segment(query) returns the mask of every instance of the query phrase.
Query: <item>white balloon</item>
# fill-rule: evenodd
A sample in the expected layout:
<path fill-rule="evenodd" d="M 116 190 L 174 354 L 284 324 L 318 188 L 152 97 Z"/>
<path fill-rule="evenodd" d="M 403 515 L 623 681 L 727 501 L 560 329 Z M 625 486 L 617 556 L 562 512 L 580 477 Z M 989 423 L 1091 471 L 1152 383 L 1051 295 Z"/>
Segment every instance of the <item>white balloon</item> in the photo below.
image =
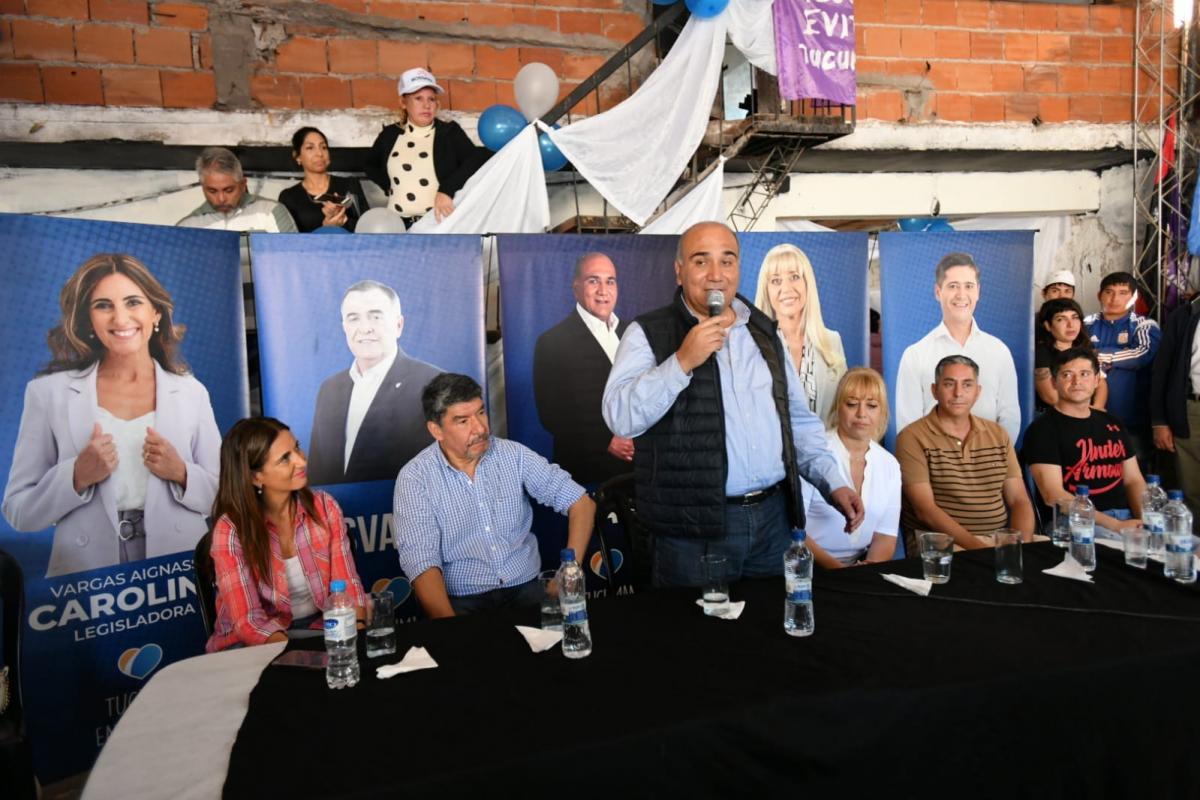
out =
<path fill-rule="evenodd" d="M 406 232 L 403 220 L 399 215 L 384 207 L 376 207 L 368 210 L 360 217 L 356 226 L 356 233 L 376 234 L 377 233 L 402 234 Z"/>
<path fill-rule="evenodd" d="M 516 75 L 514 81 L 514 93 L 518 107 L 529 122 L 542 116 L 553 107 L 558 98 L 559 88 L 559 80 L 553 69 L 543 63 L 536 62 L 525 65 Z"/>

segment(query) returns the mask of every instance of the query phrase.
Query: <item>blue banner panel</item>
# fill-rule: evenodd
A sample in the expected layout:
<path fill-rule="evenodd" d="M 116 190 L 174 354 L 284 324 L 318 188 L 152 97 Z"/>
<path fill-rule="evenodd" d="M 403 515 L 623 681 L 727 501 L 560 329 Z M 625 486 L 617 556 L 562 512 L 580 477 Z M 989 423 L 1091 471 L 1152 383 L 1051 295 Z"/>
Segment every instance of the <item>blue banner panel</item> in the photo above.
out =
<path fill-rule="evenodd" d="M 867 233 L 790 232 L 738 233 L 741 252 L 741 271 L 739 293 L 755 302 L 758 278 L 764 258 L 770 249 L 781 244 L 794 244 L 807 256 L 812 265 L 818 289 L 822 315 L 826 327 L 841 336 L 848 367 L 869 366 L 868 257 L 868 237 Z"/>
<path fill-rule="evenodd" d="M 936 264 L 945 256 L 959 251 L 972 255 L 980 271 L 980 297 L 973 316 L 980 330 L 999 338 L 1009 349 L 1016 369 L 1022 432 L 1031 419 L 1033 404 L 1033 312 L 1030 289 L 1032 279 L 1033 231 L 1003 231 L 999 232 L 954 232 L 880 233 L 882 355 L 885 379 L 889 388 L 889 400 L 894 410 L 897 373 L 903 352 L 942 322 L 942 309 L 934 294 Z M 897 431 L 893 413 L 887 436 L 887 446 L 892 449 Z"/>
<path fill-rule="evenodd" d="M 417 602 L 399 569 L 394 544 L 392 497 L 396 473 L 410 457 L 431 442 L 420 407 L 420 390 L 440 371 L 468 374 L 485 387 L 484 340 L 484 296 L 480 240 L 478 236 L 422 235 L 321 236 L 252 234 L 251 240 L 264 411 L 289 425 L 308 453 L 310 482 L 329 491 L 342 507 L 349 531 L 358 544 L 357 567 L 367 590 L 393 590 L 402 619 L 417 614 Z M 396 354 L 368 408 L 365 409 L 348 458 L 345 447 L 353 381 L 349 371 L 354 363 L 382 363 Z"/>
<path fill-rule="evenodd" d="M 140 260 L 169 296 L 176 330 L 186 327 L 179 350 L 192 375 L 157 374 L 154 428 L 172 444 L 196 479 L 193 491 L 204 482 L 198 464 L 214 482 L 219 435 L 248 412 L 245 335 L 237 233 L 0 214 L 0 251 L 7 253 L 0 319 L 0 383 L 0 474 L 7 476 L 0 546 L 16 556 L 26 576 L 26 625 L 23 644 L 23 693 L 37 772 L 44 783 L 88 769 L 113 725 L 145 681 L 158 667 L 202 652 L 204 639 L 192 573 L 192 550 L 207 526 L 204 518 L 212 498 L 201 501 L 165 479 L 148 478 L 145 505 L 145 559 L 121 563 L 114 481 L 110 475 L 71 500 L 74 458 L 88 442 L 97 423 L 107 435 L 119 424 L 99 403 L 95 369 L 63 370 L 35 378 L 51 359 L 46 333 L 60 323 L 59 293 L 78 268 L 98 253 L 120 253 Z M 105 311 L 91 305 L 99 284 L 83 300 L 74 328 L 85 342 L 116 342 L 130 330 L 124 321 L 109 329 L 92 325 Z M 134 294 L 126 309 L 141 305 Z"/>
<path fill-rule="evenodd" d="M 610 361 L 578 317 L 572 286 L 576 261 L 591 251 L 607 255 L 616 268 L 618 292 L 614 308 L 622 329 L 638 315 L 670 303 L 676 284 L 674 274 L 675 236 L 627 235 L 498 235 L 506 404 L 509 436 L 554 461 L 556 440 L 548 428 L 557 428 L 559 458 L 580 482 L 591 487 L 605 477 L 625 471 L 615 459 L 600 465 L 609 435 L 597 413 Z M 544 568 L 556 567 L 566 534 L 566 519 L 535 503 L 534 531 L 538 535 Z M 579 560 L 594 577 L 601 573 L 599 553 Z M 536 372 L 541 391 L 535 393 L 535 353 L 541 353 Z M 585 446 L 595 452 L 580 453 Z"/>

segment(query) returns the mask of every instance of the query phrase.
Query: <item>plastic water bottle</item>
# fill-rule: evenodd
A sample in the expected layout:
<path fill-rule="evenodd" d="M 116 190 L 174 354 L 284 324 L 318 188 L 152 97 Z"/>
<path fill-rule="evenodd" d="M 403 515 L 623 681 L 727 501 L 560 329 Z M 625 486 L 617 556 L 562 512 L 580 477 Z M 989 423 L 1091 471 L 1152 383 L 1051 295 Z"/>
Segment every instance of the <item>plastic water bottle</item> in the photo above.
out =
<path fill-rule="evenodd" d="M 1173 489 L 1169 494 L 1169 501 L 1164 509 L 1165 543 L 1164 575 L 1182 583 L 1193 583 L 1197 580 L 1193 554 L 1194 544 L 1192 532 L 1193 516 L 1185 504 L 1182 491 Z"/>
<path fill-rule="evenodd" d="M 586 593 L 585 574 L 575 559 L 575 554 L 573 548 L 566 548 L 561 551 L 562 564 L 559 571 L 560 589 L 560 602 L 563 628 L 562 651 L 566 657 L 576 659 L 584 658 L 592 653 L 592 644 L 586 606 Z"/>
<path fill-rule="evenodd" d="M 786 593 L 783 626 L 786 633 L 797 637 L 811 635 L 815 628 L 815 623 L 812 596 L 812 584 L 813 556 L 806 546 L 806 533 L 802 530 L 793 530 L 792 535 L 792 543 L 783 556 Z"/>
<path fill-rule="evenodd" d="M 1148 549 L 1149 555 L 1153 557 L 1162 558 L 1164 554 L 1164 523 L 1163 510 L 1168 501 L 1166 492 L 1161 488 L 1159 475 L 1147 475 L 1147 487 L 1141 496 L 1143 526 L 1149 534 Z"/>
<path fill-rule="evenodd" d="M 346 585 L 344 580 L 333 580 L 330 586 L 331 594 L 328 605 L 323 615 L 325 640 L 328 659 L 326 674 L 328 687 L 336 689 L 355 686 L 360 676 L 356 646 L 357 640 L 356 611 L 345 591 Z"/>
<path fill-rule="evenodd" d="M 1088 498 L 1088 486 L 1077 486 L 1077 494 L 1070 507 L 1069 523 L 1071 535 L 1070 554 L 1088 573 L 1096 569 L 1096 560 L 1094 539 L 1095 529 L 1095 507 Z"/>

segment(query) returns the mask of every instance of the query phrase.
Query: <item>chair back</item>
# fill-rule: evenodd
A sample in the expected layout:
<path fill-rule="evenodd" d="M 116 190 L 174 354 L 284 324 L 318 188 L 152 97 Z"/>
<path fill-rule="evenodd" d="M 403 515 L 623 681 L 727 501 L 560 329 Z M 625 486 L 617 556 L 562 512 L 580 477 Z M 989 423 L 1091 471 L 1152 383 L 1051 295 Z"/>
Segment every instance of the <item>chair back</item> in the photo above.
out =
<path fill-rule="evenodd" d="M 1046 504 L 1041 496 L 1029 466 L 1023 466 L 1022 471 L 1026 489 L 1034 513 L 1035 533 L 1042 535 L 1051 536 L 1049 528 L 1052 524 L 1052 518 L 1053 510 Z"/>
<path fill-rule="evenodd" d="M 2 629 L 3 666 L 8 670 L 9 703 L 0 720 L 0 794 L 8 800 L 36 800 L 38 792 L 33 766 L 32 753 L 23 723 L 23 704 L 21 678 L 21 652 L 24 597 L 23 574 L 19 564 L 12 555 L 0 549 L 0 625 Z"/>
<path fill-rule="evenodd" d="M 6 551 L 0 549 L 0 628 L 2 632 L 3 666 L 7 666 L 10 695 L 9 706 L 4 716 L 14 722 L 23 731 L 23 706 L 20 675 L 23 612 L 24 602 L 23 573 L 16 559 Z"/>
<path fill-rule="evenodd" d="M 198 542 L 194 551 L 193 568 L 202 621 L 207 635 L 211 636 L 215 622 L 216 613 L 215 604 L 216 587 L 215 580 L 215 569 L 211 554 L 212 529 L 210 528 Z"/>
<path fill-rule="evenodd" d="M 636 512 L 636 499 L 634 475 L 630 473 L 612 478 L 595 489 L 592 496 L 596 504 L 595 529 L 610 588 L 616 587 L 612 541 L 618 527 L 624 530 L 626 548 L 622 554 L 621 565 L 631 577 L 629 581 L 636 591 L 649 586 L 651 578 L 652 533 L 640 520 Z"/>

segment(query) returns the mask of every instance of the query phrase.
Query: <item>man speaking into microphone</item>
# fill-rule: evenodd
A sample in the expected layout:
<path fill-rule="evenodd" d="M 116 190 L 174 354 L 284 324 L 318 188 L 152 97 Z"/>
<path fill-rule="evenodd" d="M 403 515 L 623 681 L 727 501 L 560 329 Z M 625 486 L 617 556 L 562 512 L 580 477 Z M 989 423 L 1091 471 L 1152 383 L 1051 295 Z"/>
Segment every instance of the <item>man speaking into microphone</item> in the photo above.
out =
<path fill-rule="evenodd" d="M 791 529 L 805 526 L 799 479 L 807 480 L 847 518 L 846 531 L 853 531 L 863 519 L 863 505 L 857 493 L 843 480 L 826 443 L 823 423 L 809 411 L 803 389 L 774 322 L 736 292 L 739 279 L 739 247 L 735 234 L 721 222 L 702 222 L 691 227 L 681 236 L 674 262 L 678 288 L 671 304 L 636 318 L 622 337 L 603 397 L 603 417 L 614 434 L 635 439 L 634 462 L 638 515 L 655 536 L 651 569 L 655 586 L 700 586 L 703 582 L 702 555 L 725 555 L 729 580 L 780 575 Z"/>

